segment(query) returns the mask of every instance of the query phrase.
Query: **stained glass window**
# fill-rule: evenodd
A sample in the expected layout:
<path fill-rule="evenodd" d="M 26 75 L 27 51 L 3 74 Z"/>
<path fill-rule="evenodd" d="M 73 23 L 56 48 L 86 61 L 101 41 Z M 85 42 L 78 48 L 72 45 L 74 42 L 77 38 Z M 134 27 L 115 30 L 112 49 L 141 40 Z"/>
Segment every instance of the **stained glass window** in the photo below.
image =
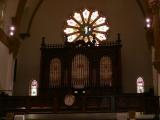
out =
<path fill-rule="evenodd" d="M 67 36 L 67 41 L 69 42 L 73 42 L 78 40 L 82 40 L 82 39 L 86 42 L 90 41 L 91 42 L 93 41 L 93 37 L 95 36 L 96 44 L 100 44 L 98 43 L 100 42 L 108 39 L 107 38 L 109 28 L 106 17 L 102 16 L 101 15 L 98 11 L 89 11 L 88 9 L 84 9 L 74 13 L 66 22 L 66 29 L 65 27 L 64 32 Z"/>
<path fill-rule="evenodd" d="M 139 77 L 137 80 L 137 93 L 144 93 L 144 82 L 142 77 Z"/>
<path fill-rule="evenodd" d="M 38 84 L 37 80 L 32 80 L 31 85 L 31 91 L 30 95 L 33 96 L 37 96 L 38 94 Z"/>

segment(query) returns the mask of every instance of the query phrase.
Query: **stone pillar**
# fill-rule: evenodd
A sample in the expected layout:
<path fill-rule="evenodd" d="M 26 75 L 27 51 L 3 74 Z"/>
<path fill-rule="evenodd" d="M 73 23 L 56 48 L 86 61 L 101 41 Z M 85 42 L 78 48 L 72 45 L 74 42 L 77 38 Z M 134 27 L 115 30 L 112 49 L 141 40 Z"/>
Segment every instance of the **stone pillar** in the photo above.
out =
<path fill-rule="evenodd" d="M 160 73 L 160 24 L 159 13 L 160 1 L 158 0 L 149 0 L 149 4 L 151 8 L 153 17 L 152 19 L 153 19 L 152 27 L 153 29 L 154 45 L 155 49 L 155 56 L 154 65 L 158 72 Z"/>
<path fill-rule="evenodd" d="M 156 70 L 157 71 L 153 70 L 154 73 L 153 74 L 155 79 L 154 84 L 155 95 L 160 95 L 159 91 L 158 93 L 158 87 L 159 89 L 160 85 L 158 84 L 160 80 L 160 20 L 159 16 L 160 4 L 160 0 L 149 0 L 149 6 L 151 7 L 152 13 L 152 17 L 153 21 L 152 26 L 153 31 L 154 45 L 154 54 L 153 52 L 151 53 L 155 55 L 154 56 L 153 63 Z"/>

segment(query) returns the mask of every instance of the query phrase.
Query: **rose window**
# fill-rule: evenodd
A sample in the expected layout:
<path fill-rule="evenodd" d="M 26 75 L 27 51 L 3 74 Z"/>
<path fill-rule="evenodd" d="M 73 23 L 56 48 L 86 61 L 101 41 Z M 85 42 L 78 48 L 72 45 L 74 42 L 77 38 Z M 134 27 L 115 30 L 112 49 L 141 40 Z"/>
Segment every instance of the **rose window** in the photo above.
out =
<path fill-rule="evenodd" d="M 66 28 L 65 26 L 64 33 L 66 34 L 67 38 L 67 42 L 74 42 L 80 40 L 84 40 L 86 42 L 90 41 L 91 43 L 93 40 L 94 37 L 96 41 L 96 44 L 100 44 L 98 43 L 105 40 L 107 40 L 107 36 L 109 28 L 108 24 L 106 20 L 106 17 L 101 16 L 98 11 L 90 11 L 86 9 L 82 10 L 84 11 L 75 12 L 66 22 Z"/>

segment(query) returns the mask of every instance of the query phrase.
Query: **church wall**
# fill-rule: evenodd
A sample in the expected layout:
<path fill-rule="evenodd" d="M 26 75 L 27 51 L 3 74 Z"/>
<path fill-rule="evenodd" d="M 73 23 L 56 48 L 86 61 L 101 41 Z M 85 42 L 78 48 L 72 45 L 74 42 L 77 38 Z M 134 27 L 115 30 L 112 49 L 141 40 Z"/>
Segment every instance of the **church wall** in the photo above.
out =
<path fill-rule="evenodd" d="M 12 54 L 10 54 L 8 49 L 1 41 L 0 44 L 0 91 L 3 91 L 10 95 L 12 95 L 13 85 L 13 74 L 14 64 L 14 60 Z"/>
<path fill-rule="evenodd" d="M 121 34 L 122 44 L 122 80 L 123 92 L 136 92 L 136 79 L 140 76 L 144 79 L 145 85 L 145 91 L 148 91 L 149 88 L 152 87 L 152 78 L 151 58 L 145 37 L 144 23 L 144 19 L 139 7 L 135 0 L 75 0 L 68 0 L 66 3 L 66 0 L 44 0 L 37 13 L 33 21 L 30 32 L 30 37 L 24 40 L 22 43 L 18 57 L 17 72 L 17 76 L 15 86 L 15 95 L 28 95 L 29 83 L 30 79 L 35 79 L 39 80 L 40 62 L 40 49 L 41 39 L 43 36 L 47 38 L 46 43 L 64 43 L 63 36 L 63 30 L 65 21 L 73 12 L 82 8 L 86 8 L 93 9 L 100 11 L 102 15 L 107 16 L 110 27 L 110 31 L 109 38 L 111 40 L 116 40 L 116 34 L 119 33 Z"/>

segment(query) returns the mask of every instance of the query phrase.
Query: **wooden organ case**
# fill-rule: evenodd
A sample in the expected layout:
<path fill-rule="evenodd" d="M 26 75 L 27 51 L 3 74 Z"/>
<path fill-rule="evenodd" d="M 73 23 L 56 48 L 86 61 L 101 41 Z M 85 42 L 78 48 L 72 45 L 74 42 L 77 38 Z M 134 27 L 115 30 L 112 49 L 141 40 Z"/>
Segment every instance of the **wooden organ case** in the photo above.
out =
<path fill-rule="evenodd" d="M 44 37 L 41 45 L 41 61 L 40 76 L 39 95 L 45 95 L 64 96 L 69 93 L 76 94 L 82 94 L 94 96 L 95 95 L 100 95 L 98 96 L 116 93 L 121 93 L 121 45 L 120 36 L 118 36 L 118 40 L 114 41 L 109 41 L 104 44 L 100 44 L 99 46 L 95 46 L 92 42 L 85 43 L 82 39 L 74 43 L 67 43 L 67 42 L 63 45 L 45 44 Z"/>

